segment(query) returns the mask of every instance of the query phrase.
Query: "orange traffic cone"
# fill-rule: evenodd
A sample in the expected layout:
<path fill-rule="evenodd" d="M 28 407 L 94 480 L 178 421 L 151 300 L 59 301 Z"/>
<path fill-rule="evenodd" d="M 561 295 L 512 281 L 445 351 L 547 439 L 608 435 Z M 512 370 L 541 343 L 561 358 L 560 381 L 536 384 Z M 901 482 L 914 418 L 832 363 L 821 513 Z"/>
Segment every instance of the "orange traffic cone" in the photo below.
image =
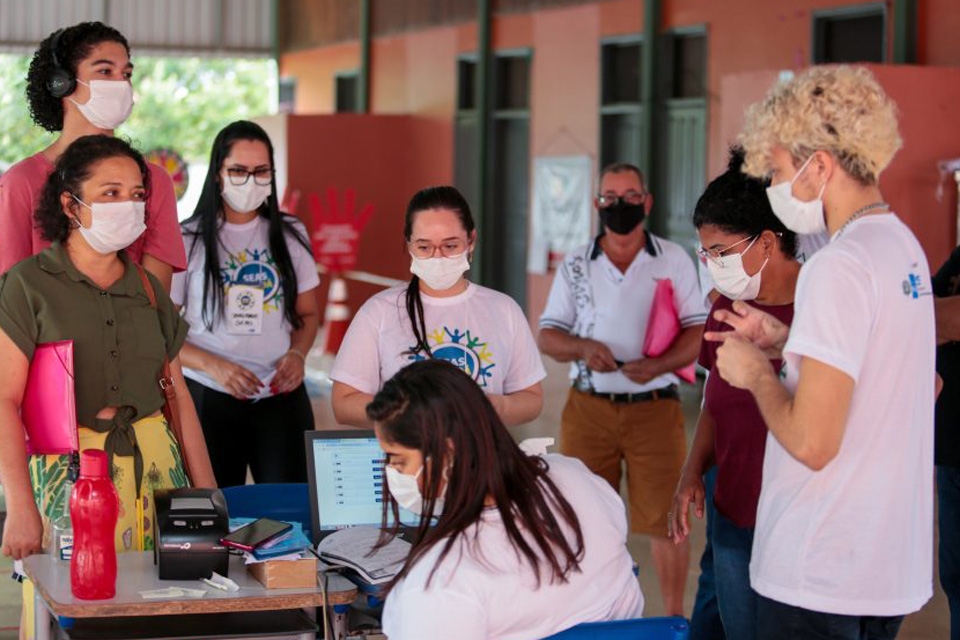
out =
<path fill-rule="evenodd" d="M 325 323 L 327 332 L 324 349 L 325 354 L 336 355 L 342 342 L 349 325 L 350 315 L 349 308 L 346 304 L 347 296 L 347 287 L 344 279 L 334 276 L 331 281 L 327 305 L 325 311 Z"/>

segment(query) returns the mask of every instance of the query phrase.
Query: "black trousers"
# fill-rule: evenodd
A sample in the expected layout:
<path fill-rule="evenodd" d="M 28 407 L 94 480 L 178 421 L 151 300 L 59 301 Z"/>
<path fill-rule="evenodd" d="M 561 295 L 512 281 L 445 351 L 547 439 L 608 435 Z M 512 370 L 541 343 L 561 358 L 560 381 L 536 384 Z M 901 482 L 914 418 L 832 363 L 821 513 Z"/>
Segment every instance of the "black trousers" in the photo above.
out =
<path fill-rule="evenodd" d="M 303 432 L 314 429 L 314 419 L 310 401 L 303 383 L 294 391 L 255 401 L 239 400 L 228 394 L 211 389 L 188 378 L 186 382 L 197 410 L 217 483 L 221 487 L 245 484 L 248 464 L 256 483 L 281 483 L 306 482 L 306 464 Z"/>
<path fill-rule="evenodd" d="M 816 612 L 775 601 L 758 595 L 757 624 L 757 640 L 893 640 L 897 635 L 905 616 L 882 617 L 878 616 L 853 616 Z"/>

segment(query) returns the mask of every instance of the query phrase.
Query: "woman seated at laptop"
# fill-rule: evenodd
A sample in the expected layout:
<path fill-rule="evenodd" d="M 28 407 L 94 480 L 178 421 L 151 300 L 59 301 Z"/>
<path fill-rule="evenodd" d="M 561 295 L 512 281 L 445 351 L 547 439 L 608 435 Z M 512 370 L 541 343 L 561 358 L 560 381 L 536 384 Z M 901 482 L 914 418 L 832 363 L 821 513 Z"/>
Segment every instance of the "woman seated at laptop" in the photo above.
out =
<path fill-rule="evenodd" d="M 376 395 L 366 410 L 387 457 L 386 478 L 391 496 L 384 507 L 398 520 L 398 505 L 421 515 L 411 553 L 395 579 L 388 586 L 382 627 L 390 640 L 437 638 L 479 639 L 542 638 L 584 622 L 640 617 L 644 601 L 626 545 L 627 526 L 623 501 L 609 486 L 577 460 L 558 455 L 526 456 L 516 445 L 488 398 L 469 376 L 451 364 L 435 359 L 412 364 L 396 373 Z"/>

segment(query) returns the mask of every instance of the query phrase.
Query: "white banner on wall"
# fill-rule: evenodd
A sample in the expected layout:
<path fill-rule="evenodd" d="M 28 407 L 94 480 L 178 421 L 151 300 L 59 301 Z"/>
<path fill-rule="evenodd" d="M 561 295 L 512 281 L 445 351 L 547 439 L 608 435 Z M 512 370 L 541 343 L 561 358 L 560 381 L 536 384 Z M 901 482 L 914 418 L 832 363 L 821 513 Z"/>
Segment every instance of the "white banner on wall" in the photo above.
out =
<path fill-rule="evenodd" d="M 535 158 L 533 186 L 533 210 L 528 257 L 528 269 L 529 273 L 546 274 L 550 265 L 550 255 L 561 256 L 590 240 L 592 203 L 591 192 L 591 175 L 592 164 L 589 155 L 577 156 L 543 156 Z"/>

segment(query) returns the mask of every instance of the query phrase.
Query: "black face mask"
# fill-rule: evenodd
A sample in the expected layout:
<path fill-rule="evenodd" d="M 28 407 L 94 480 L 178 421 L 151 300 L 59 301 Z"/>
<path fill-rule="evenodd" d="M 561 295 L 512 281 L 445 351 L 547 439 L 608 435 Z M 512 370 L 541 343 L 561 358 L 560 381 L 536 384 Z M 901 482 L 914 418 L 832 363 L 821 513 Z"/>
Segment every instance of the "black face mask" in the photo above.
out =
<path fill-rule="evenodd" d="M 630 204 L 620 200 L 615 203 L 599 210 L 600 219 L 602 224 L 607 228 L 614 233 L 624 235 L 628 234 L 632 231 L 645 220 L 646 214 L 643 204 Z"/>

